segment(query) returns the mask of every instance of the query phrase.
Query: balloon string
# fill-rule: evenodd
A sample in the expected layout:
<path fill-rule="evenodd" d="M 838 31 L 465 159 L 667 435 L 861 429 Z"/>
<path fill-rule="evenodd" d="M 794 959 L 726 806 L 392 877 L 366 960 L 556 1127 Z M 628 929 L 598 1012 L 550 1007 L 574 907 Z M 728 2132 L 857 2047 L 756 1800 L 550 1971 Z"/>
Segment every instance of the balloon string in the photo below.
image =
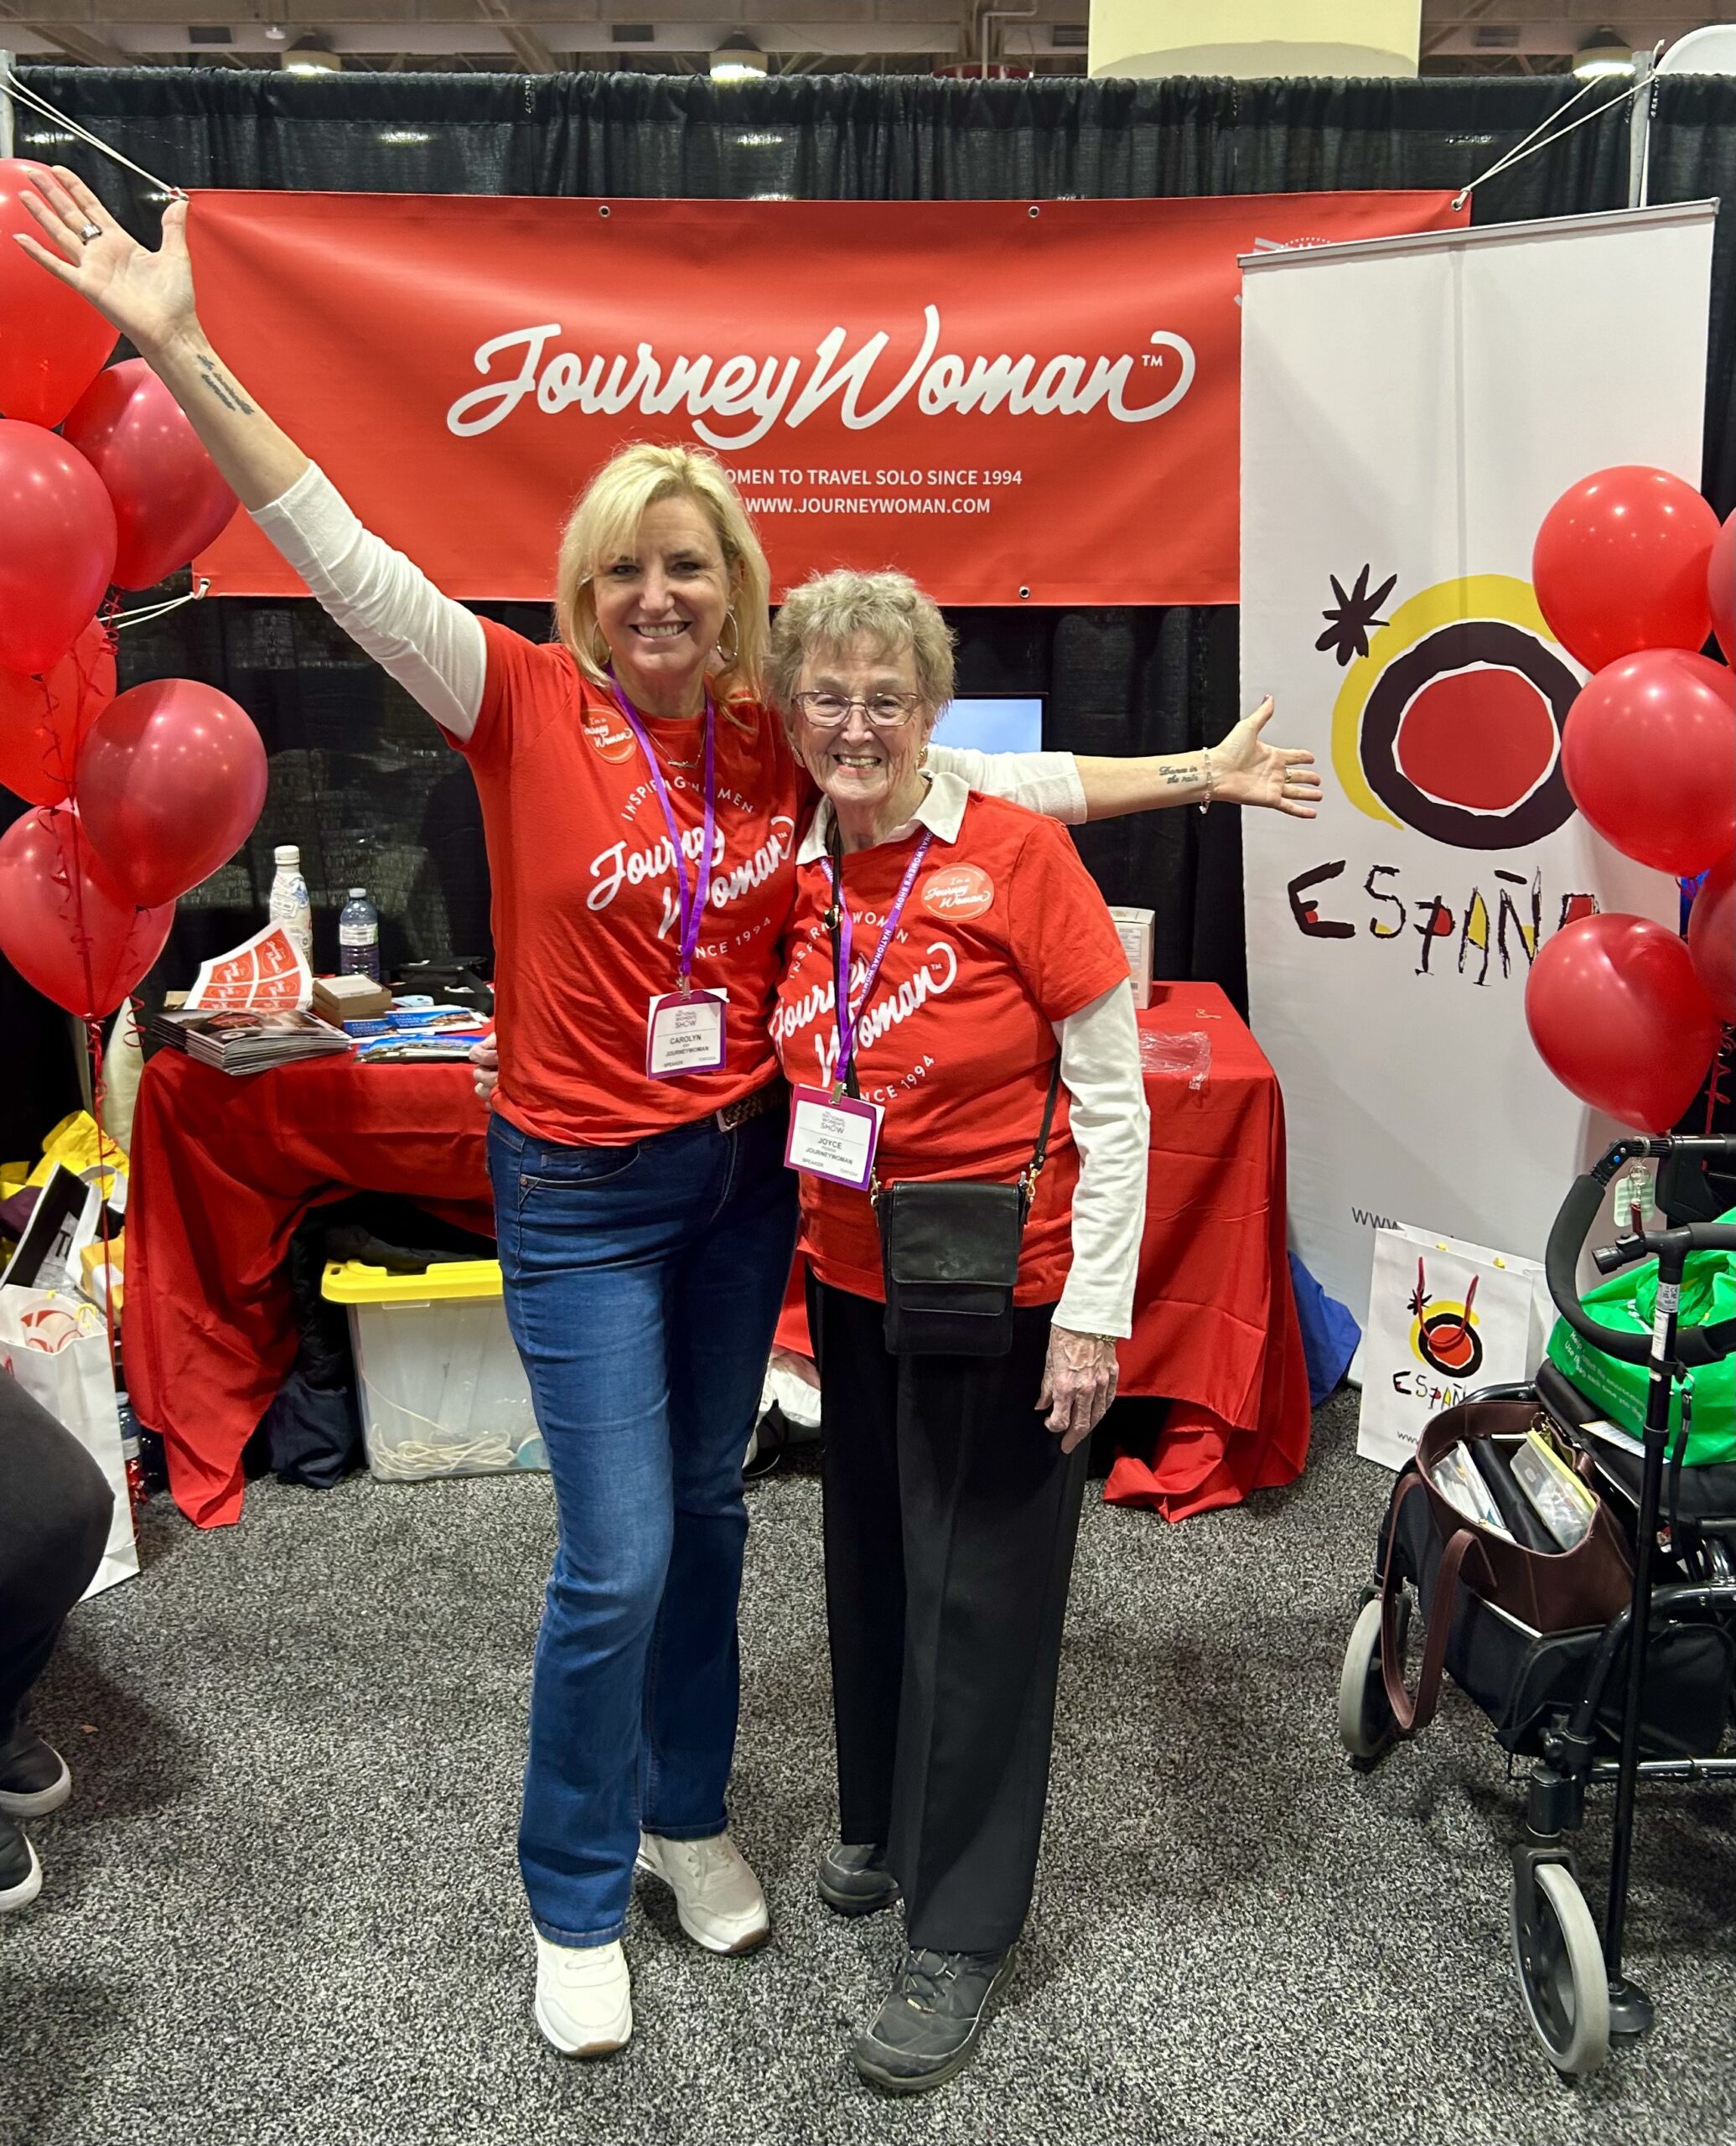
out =
<path fill-rule="evenodd" d="M 95 1008 L 97 996 L 91 959 L 92 941 L 83 916 L 82 890 L 84 877 L 80 856 L 81 827 L 75 806 L 68 812 L 68 823 L 71 830 L 72 867 L 68 884 L 74 910 L 73 941 L 79 953 L 83 972 L 85 1008 Z"/>
<path fill-rule="evenodd" d="M 186 199 L 184 190 L 170 184 L 133 162 L 33 90 L 23 86 L 13 74 L 0 72 L 0 91 L 41 117 L 50 119 L 105 155 L 160 189 L 166 199 Z"/>
<path fill-rule="evenodd" d="M 180 596 L 128 613 L 117 611 L 111 624 L 111 630 L 116 632 L 158 619 L 186 605 L 203 600 L 208 594 L 210 584 L 209 577 L 200 576 L 194 588 Z"/>
<path fill-rule="evenodd" d="M 118 1169 L 111 1173 L 107 1159 L 110 1144 L 102 1118 L 106 1091 L 104 1076 L 104 1044 L 101 1018 L 87 1018 L 84 1024 L 86 1047 L 91 1064 L 92 1105 L 91 1111 L 96 1133 L 100 1229 L 103 1256 L 105 1309 L 111 1375 L 118 1370 L 119 1350 L 115 1307 L 109 1207 L 111 1179 L 117 1180 Z"/>

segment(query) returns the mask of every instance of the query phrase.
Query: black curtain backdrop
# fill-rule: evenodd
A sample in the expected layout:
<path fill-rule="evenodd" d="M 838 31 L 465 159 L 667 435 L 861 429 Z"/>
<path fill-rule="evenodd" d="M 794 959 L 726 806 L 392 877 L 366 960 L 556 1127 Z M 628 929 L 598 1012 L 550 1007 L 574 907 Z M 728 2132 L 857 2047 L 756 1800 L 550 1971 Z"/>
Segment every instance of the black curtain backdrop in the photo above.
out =
<path fill-rule="evenodd" d="M 147 169 L 179 186 L 537 194 L 887 200 L 1152 196 L 1465 185 L 1573 96 L 1571 80 L 957 83 L 906 77 L 805 77 L 732 87 L 665 76 L 329 75 L 39 68 L 23 80 Z M 154 984 L 171 987 L 262 921 L 275 843 L 298 842 L 314 903 L 318 959 L 334 961 L 336 914 L 350 883 L 366 883 L 379 905 L 386 961 L 487 951 L 487 878 L 478 812 L 468 773 L 428 721 L 310 604 L 232 599 L 185 609 L 122 637 L 121 683 L 184 674 L 222 687 L 253 714 L 271 754 L 271 793 L 245 853 L 185 900 Z M 1046 744 L 1088 753 L 1179 752 L 1220 736 L 1240 713 L 1237 613 L 1227 607 L 959 612 L 961 692 L 1043 694 Z M 1246 1008 L 1239 829 L 1234 814 L 1174 811 L 1080 831 L 1080 847 L 1110 899 L 1155 909 L 1158 973 L 1216 980 Z M 1736 500 L 1736 82 L 1666 78 L 1656 90 L 1650 179 L 1654 202 L 1723 196 L 1715 258 L 1704 481 L 1721 515 Z M 1623 106 L 1477 191 L 1474 220 L 1498 222 L 1615 208 L 1626 202 L 1629 132 Z M 72 1096 L 65 1024 L 0 966 L 0 1157 L 23 1153 Z M 21 111 L 16 153 L 74 163 L 131 229 L 152 237 L 162 197 L 146 184 Z M 540 637 L 550 630 L 540 607 L 504 606 L 494 614 Z"/>

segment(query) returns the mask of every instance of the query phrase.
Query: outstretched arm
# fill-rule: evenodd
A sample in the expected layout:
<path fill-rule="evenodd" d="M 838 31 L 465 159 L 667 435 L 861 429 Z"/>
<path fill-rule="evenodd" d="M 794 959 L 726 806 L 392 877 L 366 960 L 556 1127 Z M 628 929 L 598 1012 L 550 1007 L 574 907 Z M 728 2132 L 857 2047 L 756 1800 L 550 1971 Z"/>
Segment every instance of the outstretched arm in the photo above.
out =
<path fill-rule="evenodd" d="M 1075 762 L 1090 821 L 1184 804 L 1212 801 L 1277 810 L 1291 816 L 1314 818 L 1321 794 L 1311 751 L 1268 745 L 1262 736 L 1275 710 L 1269 695 L 1217 744 L 1200 752 L 1122 759 L 1081 755 Z"/>
<path fill-rule="evenodd" d="M 991 754 L 935 743 L 929 750 L 929 766 L 958 774 L 972 790 L 1007 798 L 1067 824 L 1094 822 L 1181 805 L 1210 801 L 1275 809 L 1293 816 L 1314 818 L 1321 793 L 1311 751 L 1269 745 L 1262 734 L 1274 713 L 1270 696 L 1206 752 L 1128 757 L 1078 756 L 1065 752 Z"/>

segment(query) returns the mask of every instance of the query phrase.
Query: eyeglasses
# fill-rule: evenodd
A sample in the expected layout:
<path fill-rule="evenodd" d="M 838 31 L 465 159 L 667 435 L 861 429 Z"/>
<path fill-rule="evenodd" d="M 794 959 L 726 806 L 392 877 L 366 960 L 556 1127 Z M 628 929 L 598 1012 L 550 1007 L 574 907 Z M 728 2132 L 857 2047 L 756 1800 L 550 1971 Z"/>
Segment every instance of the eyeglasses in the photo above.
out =
<path fill-rule="evenodd" d="M 808 722 L 818 728 L 842 728 L 854 709 L 861 709 L 868 723 L 876 729 L 894 729 L 906 724 L 923 703 L 920 694 L 879 693 L 869 698 L 852 698 L 827 692 L 803 692 L 793 697 Z"/>

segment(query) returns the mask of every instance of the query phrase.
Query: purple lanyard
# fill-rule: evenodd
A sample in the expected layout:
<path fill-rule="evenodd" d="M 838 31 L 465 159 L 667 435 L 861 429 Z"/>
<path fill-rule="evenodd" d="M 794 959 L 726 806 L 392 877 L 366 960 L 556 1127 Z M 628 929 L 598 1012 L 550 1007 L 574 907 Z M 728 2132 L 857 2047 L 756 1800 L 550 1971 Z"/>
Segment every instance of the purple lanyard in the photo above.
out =
<path fill-rule="evenodd" d="M 850 1007 L 849 979 L 852 940 L 852 918 L 842 894 L 840 867 L 833 864 L 833 896 L 839 919 L 836 998 L 838 1042 L 836 1078 L 840 1084 L 847 1084 L 853 1067 L 856 1020 L 868 998 L 932 839 L 932 832 L 925 830 L 909 862 L 864 977 L 854 1013 Z"/>
<path fill-rule="evenodd" d="M 709 891 L 716 823 L 714 768 L 714 705 L 708 690 L 704 702 L 704 744 L 705 763 L 703 846 L 698 866 L 697 891 L 690 889 L 681 834 L 668 791 L 650 740 L 611 671 L 610 682 L 614 697 L 642 752 L 666 823 L 672 847 L 678 893 L 680 938 L 678 958 L 678 987 L 685 995 L 691 988 L 691 969 Z"/>

